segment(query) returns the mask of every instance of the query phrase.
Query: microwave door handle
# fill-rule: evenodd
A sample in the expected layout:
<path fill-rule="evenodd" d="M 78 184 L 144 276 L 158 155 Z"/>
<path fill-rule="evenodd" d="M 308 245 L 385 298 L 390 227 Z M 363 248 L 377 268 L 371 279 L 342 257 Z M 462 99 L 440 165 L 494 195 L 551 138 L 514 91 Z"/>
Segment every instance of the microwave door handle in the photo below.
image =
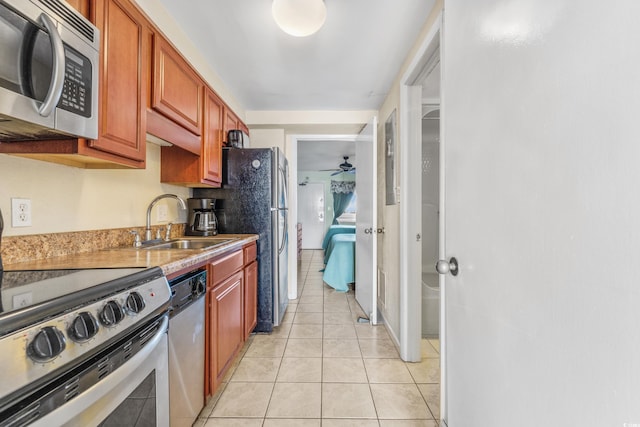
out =
<path fill-rule="evenodd" d="M 62 93 L 64 83 L 65 71 L 65 58 L 63 42 L 52 19 L 44 13 L 39 16 L 40 21 L 48 31 L 51 43 L 53 58 L 53 65 L 51 82 L 48 93 L 38 111 L 41 116 L 45 117 L 49 116 L 57 105 Z"/>

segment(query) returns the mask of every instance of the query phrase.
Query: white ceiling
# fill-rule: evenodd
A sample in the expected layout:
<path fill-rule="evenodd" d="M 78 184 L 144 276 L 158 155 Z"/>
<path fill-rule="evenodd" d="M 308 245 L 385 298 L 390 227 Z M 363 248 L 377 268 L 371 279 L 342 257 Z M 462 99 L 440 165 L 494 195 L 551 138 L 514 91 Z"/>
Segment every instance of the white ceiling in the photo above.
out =
<path fill-rule="evenodd" d="M 310 141 L 298 140 L 298 155 L 297 170 L 302 171 L 317 171 L 338 169 L 338 165 L 344 162 L 343 156 L 349 156 L 349 162 L 355 166 L 355 142 L 342 140 L 318 140 Z"/>
<path fill-rule="evenodd" d="M 434 0 L 325 0 L 327 11 L 326 24 L 315 34 L 305 38 L 298 38 L 287 35 L 277 27 L 271 16 L 271 0 L 191 0 L 187 3 L 173 0 L 159 0 L 182 28 L 246 110 L 374 110 L 379 108 L 402 64 L 434 4 Z"/>

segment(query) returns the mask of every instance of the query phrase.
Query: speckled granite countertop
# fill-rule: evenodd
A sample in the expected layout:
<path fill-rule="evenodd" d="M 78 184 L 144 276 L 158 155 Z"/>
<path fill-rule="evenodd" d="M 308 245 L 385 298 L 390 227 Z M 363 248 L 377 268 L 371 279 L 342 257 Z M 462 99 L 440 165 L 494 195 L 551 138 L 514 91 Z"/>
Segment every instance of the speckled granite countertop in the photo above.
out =
<path fill-rule="evenodd" d="M 139 249 L 131 247 L 118 247 L 78 253 L 28 261 L 23 261 L 4 265 L 5 271 L 20 270 L 76 269 L 109 268 L 160 267 L 166 276 L 193 266 L 201 265 L 210 259 L 226 252 L 238 249 L 247 244 L 258 239 L 258 235 L 248 234 L 224 234 L 215 237 L 231 238 L 235 240 L 219 244 L 209 249 Z M 188 237 L 195 239 L 199 237 Z"/>

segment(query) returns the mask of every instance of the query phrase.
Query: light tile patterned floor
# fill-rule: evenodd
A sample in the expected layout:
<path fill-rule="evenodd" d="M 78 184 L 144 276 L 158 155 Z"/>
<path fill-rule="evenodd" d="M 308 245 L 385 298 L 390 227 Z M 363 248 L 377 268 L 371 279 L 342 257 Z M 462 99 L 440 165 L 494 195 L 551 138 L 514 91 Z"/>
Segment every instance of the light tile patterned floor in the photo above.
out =
<path fill-rule="evenodd" d="M 299 265 L 299 299 L 291 301 L 282 324 L 271 334 L 253 334 L 244 347 L 242 355 L 231 369 L 217 393 L 208 403 L 195 425 L 199 427 L 226 426 L 299 427 L 390 427 L 436 427 L 439 416 L 439 340 L 422 340 L 422 361 L 418 363 L 406 363 L 402 361 L 384 326 L 373 326 L 356 322 L 362 313 L 352 291 L 345 293 L 338 292 L 322 283 L 323 251 L 303 251 L 302 261 Z"/>

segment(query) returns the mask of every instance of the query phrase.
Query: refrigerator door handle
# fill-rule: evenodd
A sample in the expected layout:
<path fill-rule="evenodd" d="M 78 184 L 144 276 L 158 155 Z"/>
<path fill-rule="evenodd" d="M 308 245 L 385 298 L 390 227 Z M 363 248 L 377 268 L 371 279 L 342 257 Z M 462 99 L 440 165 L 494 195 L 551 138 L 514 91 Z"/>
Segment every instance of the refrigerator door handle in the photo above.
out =
<path fill-rule="evenodd" d="M 282 197 L 282 200 L 278 200 L 278 208 L 288 209 L 288 191 L 287 174 L 285 170 L 286 165 L 285 168 L 279 167 L 280 178 L 281 186 L 282 187 L 278 189 L 281 194 L 278 195 Z"/>
<path fill-rule="evenodd" d="M 280 245 L 278 253 L 281 254 L 286 246 L 287 245 L 288 235 L 288 211 L 286 210 L 281 210 L 284 214 L 284 224 L 283 228 L 282 233 L 283 236 L 281 245 Z"/>

